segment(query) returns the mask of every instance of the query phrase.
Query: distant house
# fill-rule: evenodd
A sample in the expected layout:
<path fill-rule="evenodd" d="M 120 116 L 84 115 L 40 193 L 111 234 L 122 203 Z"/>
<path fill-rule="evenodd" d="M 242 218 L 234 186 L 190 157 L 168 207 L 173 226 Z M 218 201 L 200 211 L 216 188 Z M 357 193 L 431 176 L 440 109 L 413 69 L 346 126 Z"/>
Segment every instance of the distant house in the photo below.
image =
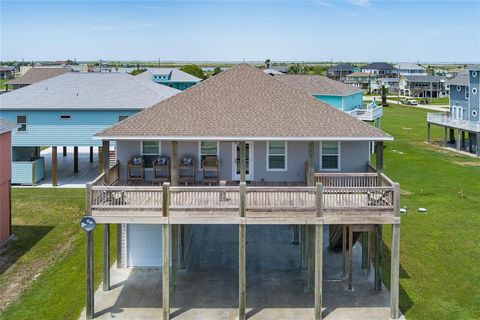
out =
<path fill-rule="evenodd" d="M 429 113 L 427 116 L 428 132 L 427 141 L 430 142 L 430 128 L 431 124 L 440 126 L 444 128 L 444 147 L 453 147 L 459 151 L 463 151 L 474 154 L 480 158 L 480 65 L 471 65 L 467 70 L 451 80 L 447 80 L 447 85 L 449 89 L 450 110 L 447 114 L 433 113 Z M 457 132 L 455 136 L 455 129 Z"/>
<path fill-rule="evenodd" d="M 184 90 L 194 85 L 202 80 L 198 78 L 180 70 L 175 68 L 148 68 L 147 70 L 136 77 L 152 80 L 153 82 L 168 86 L 180 90 Z"/>
<path fill-rule="evenodd" d="M 11 131 L 19 127 L 13 123 L 0 118 L 0 247 L 6 243 L 11 236 L 11 170 Z"/>
<path fill-rule="evenodd" d="M 345 83 L 362 89 L 367 90 L 373 85 L 377 83 L 378 75 L 372 74 L 373 73 L 361 72 L 356 72 L 346 76 Z"/>
<path fill-rule="evenodd" d="M 390 77 L 396 75 L 398 75 L 398 69 L 393 66 L 393 65 L 383 62 L 374 62 L 362 67 L 362 72 L 369 73 L 376 75 L 379 77 Z"/>
<path fill-rule="evenodd" d="M 123 73 L 90 73 L 68 72 L 52 78 L 0 95 L 0 117 L 20 125 L 12 134 L 12 165 L 13 169 L 12 184 L 34 185 L 45 177 L 45 160 L 40 155 L 40 146 L 52 146 L 52 155 L 52 185 L 57 185 L 57 164 L 56 160 L 57 146 L 74 147 L 74 162 L 78 163 L 78 147 L 90 147 L 90 162 L 93 162 L 93 147 L 100 147 L 99 141 L 91 139 L 95 133 L 118 122 L 142 110 L 177 94 L 179 90 L 160 85 Z M 73 165 L 72 173 L 79 171 L 77 166 Z"/>
<path fill-rule="evenodd" d="M 284 74 L 288 73 L 288 66 L 284 65 L 270 65 L 269 69 L 271 69 Z"/>
<path fill-rule="evenodd" d="M 8 66 L 2 65 L 4 66 L 0 66 L 0 79 L 12 79 L 15 77 L 16 67 L 14 66 Z"/>
<path fill-rule="evenodd" d="M 266 69 L 264 69 L 263 72 L 267 74 L 274 75 L 280 75 L 285 74 L 281 72 L 274 69 L 268 68 Z"/>
<path fill-rule="evenodd" d="M 394 66 L 397 68 L 400 75 L 427 75 L 426 68 L 414 63 L 400 63 Z"/>
<path fill-rule="evenodd" d="M 387 89 L 388 93 L 398 93 L 400 79 L 397 77 L 392 78 L 386 77 L 385 78 L 381 78 L 377 80 L 378 88 L 376 88 L 377 92 L 383 86 L 385 86 Z M 376 90 L 371 90 L 374 91 Z"/>
<path fill-rule="evenodd" d="M 382 108 L 378 107 L 374 110 L 363 110 L 363 90 L 341 82 L 329 78 L 324 76 L 314 75 L 276 75 L 274 78 L 312 96 L 321 101 L 326 103 L 335 108 L 351 115 L 365 121 L 374 121 L 382 116 Z M 359 110 L 366 111 L 364 112 L 359 112 Z"/>
<path fill-rule="evenodd" d="M 354 69 L 355 67 L 348 63 L 342 63 L 337 65 L 336 65 L 329 68 L 327 72 L 327 75 L 331 78 L 335 80 L 338 80 L 343 82 L 346 78 L 346 76 L 355 72 Z"/>
<path fill-rule="evenodd" d="M 435 98 L 442 97 L 447 95 L 446 78 L 442 76 L 422 75 L 406 75 L 401 77 L 400 82 L 400 94 L 407 96 L 413 97 L 430 98 Z"/>
<path fill-rule="evenodd" d="M 36 67 L 28 69 L 24 75 L 16 79 L 11 80 L 5 83 L 8 91 L 9 87 L 13 90 L 28 86 L 41 81 L 55 77 L 59 75 L 67 73 L 73 71 L 69 68 L 51 68 Z"/>

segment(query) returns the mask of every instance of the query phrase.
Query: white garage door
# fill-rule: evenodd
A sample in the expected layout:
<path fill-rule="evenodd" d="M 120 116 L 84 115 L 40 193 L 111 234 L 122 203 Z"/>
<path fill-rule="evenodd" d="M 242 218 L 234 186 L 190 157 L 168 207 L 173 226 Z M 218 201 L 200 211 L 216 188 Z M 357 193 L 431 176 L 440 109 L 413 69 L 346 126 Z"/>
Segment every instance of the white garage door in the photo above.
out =
<path fill-rule="evenodd" d="M 128 259 L 127 263 L 129 267 L 162 267 L 162 225 L 153 225 L 131 224 L 127 228 L 127 255 Z"/>

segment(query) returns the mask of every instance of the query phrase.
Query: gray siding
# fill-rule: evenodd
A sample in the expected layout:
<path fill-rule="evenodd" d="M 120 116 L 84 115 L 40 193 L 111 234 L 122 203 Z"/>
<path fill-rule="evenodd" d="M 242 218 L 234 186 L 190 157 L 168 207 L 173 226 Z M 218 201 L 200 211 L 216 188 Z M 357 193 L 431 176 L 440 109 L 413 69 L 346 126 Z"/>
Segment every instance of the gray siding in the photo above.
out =
<path fill-rule="evenodd" d="M 470 87 L 469 85 L 470 92 L 469 107 L 470 105 L 468 119 L 471 121 L 479 121 L 480 117 L 480 70 L 471 70 L 469 73 L 469 79 Z M 473 72 L 476 72 L 476 77 L 473 77 Z M 476 91 L 476 93 L 473 92 Z"/>
<path fill-rule="evenodd" d="M 467 119 L 468 115 L 468 99 L 465 98 L 465 91 L 469 88 L 465 86 L 458 86 L 460 89 L 460 91 L 457 90 L 457 86 L 455 85 L 451 85 L 450 88 L 450 106 L 461 106 L 464 110 L 463 115 L 463 119 Z"/>
<path fill-rule="evenodd" d="M 304 181 L 304 166 L 305 162 L 308 158 L 308 142 L 304 141 L 287 143 L 287 171 L 267 171 L 267 141 L 257 141 L 253 143 L 253 176 L 255 181 Z M 365 141 L 343 141 L 340 147 L 340 172 L 364 172 L 370 156 L 369 149 L 369 142 Z M 122 179 L 126 179 L 126 163 L 130 160 L 132 156 L 139 155 L 141 151 L 141 146 L 140 141 L 118 141 L 117 153 L 117 157 L 121 164 L 121 175 Z M 220 180 L 232 180 L 232 174 L 233 164 L 232 162 L 233 150 L 232 142 L 220 142 Z M 197 180 L 201 181 L 201 171 L 198 166 L 199 152 L 199 146 L 197 141 L 182 141 L 178 143 L 178 158 L 188 154 L 193 155 L 197 162 Z M 315 141 L 315 168 L 317 172 L 320 171 L 320 143 Z M 161 144 L 161 155 L 170 156 L 171 150 L 171 143 L 164 140 Z M 147 168 L 146 173 L 147 180 L 152 180 L 152 170 Z"/>

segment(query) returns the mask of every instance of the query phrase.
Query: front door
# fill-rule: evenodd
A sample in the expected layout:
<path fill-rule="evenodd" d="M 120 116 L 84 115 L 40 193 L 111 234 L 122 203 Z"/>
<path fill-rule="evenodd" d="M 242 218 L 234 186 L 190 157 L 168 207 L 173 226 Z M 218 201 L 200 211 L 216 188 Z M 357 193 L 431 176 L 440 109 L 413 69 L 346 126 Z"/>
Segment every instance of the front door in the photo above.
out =
<path fill-rule="evenodd" d="M 246 180 L 249 181 L 253 180 L 253 142 L 246 142 Z M 232 145 L 232 150 L 233 154 L 232 159 L 233 159 L 232 180 L 240 180 L 240 172 L 239 168 L 240 158 L 240 151 L 239 144 L 234 142 Z"/>

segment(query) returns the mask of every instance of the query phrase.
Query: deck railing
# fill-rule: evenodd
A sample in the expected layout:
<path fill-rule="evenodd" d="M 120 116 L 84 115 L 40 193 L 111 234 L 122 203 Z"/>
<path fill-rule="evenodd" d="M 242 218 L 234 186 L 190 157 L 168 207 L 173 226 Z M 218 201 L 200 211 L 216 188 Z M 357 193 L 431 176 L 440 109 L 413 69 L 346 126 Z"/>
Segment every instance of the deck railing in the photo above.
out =
<path fill-rule="evenodd" d="M 450 127 L 455 128 L 463 129 L 475 132 L 480 132 L 480 122 L 457 119 L 454 118 L 445 114 L 439 113 L 427 113 L 427 122 L 436 124 Z"/>
<path fill-rule="evenodd" d="M 368 109 L 355 109 L 347 113 L 350 114 L 350 115 L 360 120 L 371 121 L 381 117 L 383 114 L 383 110 L 382 106 L 377 106 L 376 108 Z"/>
<path fill-rule="evenodd" d="M 187 213 L 191 216 L 219 213 L 225 213 L 229 215 L 243 214 L 248 218 L 249 214 L 260 214 L 270 215 L 290 213 L 311 214 L 318 213 L 320 202 L 323 212 L 338 215 L 345 214 L 350 215 L 380 212 L 393 216 L 398 212 L 398 206 L 399 186 L 383 174 L 371 173 L 353 174 L 331 173 L 325 174 L 315 174 L 316 186 L 312 187 L 284 186 L 228 186 L 213 187 L 205 186 L 178 186 L 166 188 L 161 187 L 119 186 L 102 185 L 97 182 L 102 179 L 97 179 L 96 185 L 87 186 L 87 209 L 93 216 L 110 215 L 121 215 L 126 213 L 133 216 L 145 214 L 156 216 L 162 216 L 163 199 L 169 199 L 168 210 L 171 216 L 177 213 Z"/>

